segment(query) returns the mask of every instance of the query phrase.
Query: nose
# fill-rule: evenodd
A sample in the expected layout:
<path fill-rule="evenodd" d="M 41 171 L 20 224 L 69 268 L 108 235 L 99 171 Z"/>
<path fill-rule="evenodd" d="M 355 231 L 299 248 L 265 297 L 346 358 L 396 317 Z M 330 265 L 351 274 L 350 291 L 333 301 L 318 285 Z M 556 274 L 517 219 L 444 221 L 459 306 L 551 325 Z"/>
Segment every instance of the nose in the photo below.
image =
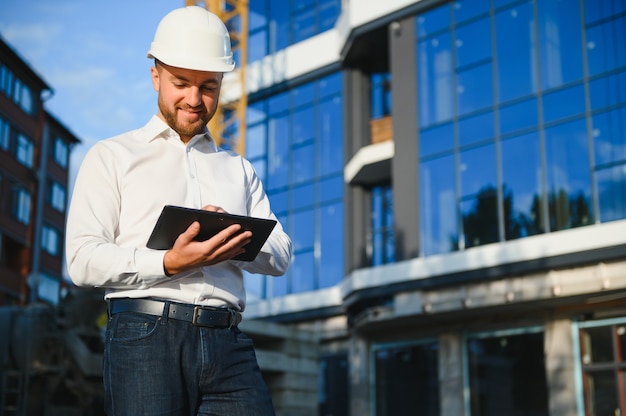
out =
<path fill-rule="evenodd" d="M 191 107 L 196 107 L 200 105 L 202 101 L 202 96 L 200 88 L 196 86 L 190 86 L 187 91 L 186 98 L 187 104 Z"/>

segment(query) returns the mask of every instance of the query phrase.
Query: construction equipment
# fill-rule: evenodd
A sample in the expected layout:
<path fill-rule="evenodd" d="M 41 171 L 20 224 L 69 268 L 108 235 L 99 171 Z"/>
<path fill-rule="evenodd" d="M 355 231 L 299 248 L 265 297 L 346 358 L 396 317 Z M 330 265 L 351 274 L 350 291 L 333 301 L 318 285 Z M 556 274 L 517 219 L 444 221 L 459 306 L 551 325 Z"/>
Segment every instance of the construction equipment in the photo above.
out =
<path fill-rule="evenodd" d="M 0 411 L 0 416 L 31 415 L 63 416 L 82 415 L 98 416 L 103 414 L 102 358 L 103 350 L 103 338 L 102 315 L 106 316 L 105 304 L 99 291 L 76 291 L 65 298 L 60 306 L 40 304 L 31 304 L 24 307 L 12 306 L 0 307 Z"/>
<path fill-rule="evenodd" d="M 247 103 L 246 80 L 245 70 L 247 66 L 248 48 L 248 0 L 208 0 L 202 1 L 186 0 L 184 5 L 189 6 L 197 5 L 205 8 L 219 17 L 226 25 L 231 41 L 231 48 L 236 57 L 237 64 L 235 70 L 224 79 L 220 101 L 217 112 L 209 124 L 210 131 L 220 146 L 233 150 L 240 154 L 245 156 L 246 119 Z"/>

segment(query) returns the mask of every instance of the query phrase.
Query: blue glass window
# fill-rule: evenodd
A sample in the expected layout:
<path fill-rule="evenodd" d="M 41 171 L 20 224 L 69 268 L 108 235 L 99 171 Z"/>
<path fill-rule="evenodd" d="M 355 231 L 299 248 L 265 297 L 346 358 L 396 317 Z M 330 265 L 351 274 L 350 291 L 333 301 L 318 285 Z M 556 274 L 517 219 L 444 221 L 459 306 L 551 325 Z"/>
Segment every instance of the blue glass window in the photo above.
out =
<path fill-rule="evenodd" d="M 626 163 L 626 108 L 622 108 L 597 114 L 592 119 L 592 133 L 594 145 L 595 166 L 600 166 L 615 163 Z"/>
<path fill-rule="evenodd" d="M 343 276 L 343 265 L 344 248 L 343 243 L 344 239 L 343 234 L 343 203 L 336 203 L 319 208 L 320 240 L 319 250 L 320 252 L 319 265 L 319 288 L 334 286 L 337 282 L 337 276 Z"/>
<path fill-rule="evenodd" d="M 541 204 L 542 187 L 540 146 L 538 134 L 535 132 L 515 137 L 502 141 L 501 145 L 502 159 L 502 184 L 505 236 L 507 240 L 538 234 L 543 232 L 542 218 L 541 214 L 542 208 Z"/>
<path fill-rule="evenodd" d="M 416 32 L 418 37 L 423 37 L 448 29 L 450 25 L 450 20 L 451 16 L 450 11 L 450 6 L 447 4 L 429 11 L 418 16 L 416 22 Z"/>
<path fill-rule="evenodd" d="M 483 14 L 489 13 L 490 7 L 490 0 L 457 0 L 454 4 L 454 15 L 455 23 L 461 23 L 469 19 L 479 16 Z"/>
<path fill-rule="evenodd" d="M 267 151 L 266 146 L 267 141 L 266 132 L 266 128 L 265 124 L 260 124 L 255 126 L 251 126 L 247 129 L 246 146 L 246 154 L 249 159 L 253 159 L 265 155 Z"/>
<path fill-rule="evenodd" d="M 502 135 L 530 128 L 536 127 L 538 123 L 537 99 L 533 98 L 515 103 L 510 105 L 500 107 L 500 131 Z"/>
<path fill-rule="evenodd" d="M 371 118 L 375 119 L 383 117 L 391 114 L 391 78 L 389 73 L 377 73 L 372 75 L 370 79 L 371 85 L 371 92 L 370 96 L 371 104 Z"/>
<path fill-rule="evenodd" d="M 626 2 L 622 0 L 611 0 L 607 1 L 585 0 L 585 23 L 589 24 L 626 12 Z"/>
<path fill-rule="evenodd" d="M 588 146 L 585 119 L 575 121 L 556 126 L 545 130 L 546 144 L 546 157 L 549 207 L 550 211 L 550 230 L 555 231 L 593 223 L 591 199 L 591 183 Z"/>
<path fill-rule="evenodd" d="M 264 182 L 273 209 L 293 241 L 295 261 L 284 277 L 265 277 L 266 286 L 256 287 L 256 293 L 263 292 L 261 288 L 268 287 L 261 296 L 278 296 L 336 285 L 343 277 L 343 165 L 342 76 L 336 73 L 294 87 L 285 92 L 251 103 L 248 108 L 249 138 L 254 141 L 248 144 L 247 156 L 255 166 L 265 167 L 267 178 Z"/>
<path fill-rule="evenodd" d="M 591 76 L 603 73 L 608 71 L 626 66 L 626 53 L 624 53 L 624 45 L 623 41 L 626 37 L 626 16 L 624 16 L 587 29 L 587 48 L 589 73 Z"/>
<path fill-rule="evenodd" d="M 458 234 L 457 203 L 455 187 L 455 165 L 454 156 L 450 155 L 440 158 L 422 162 L 420 168 L 420 203 L 421 215 L 420 224 L 422 232 L 421 238 L 423 255 L 446 253 L 458 250 Z"/>
<path fill-rule="evenodd" d="M 292 28 L 293 43 L 299 42 L 308 38 L 316 34 L 317 31 L 316 18 L 317 11 L 315 7 L 315 1 L 307 0 L 301 0 L 294 3 L 295 6 L 293 11 L 292 22 L 293 27 Z"/>
<path fill-rule="evenodd" d="M 308 106 L 294 112 L 293 115 L 292 125 L 293 130 L 292 143 L 295 144 L 303 143 L 312 139 L 315 137 L 315 118 L 314 107 Z"/>
<path fill-rule="evenodd" d="M 452 123 L 447 123 L 442 125 L 420 131 L 420 157 L 426 157 L 439 153 L 453 150 L 454 146 L 454 127 Z"/>
<path fill-rule="evenodd" d="M 572 81 L 581 80 L 583 73 L 581 43 L 582 39 L 579 8 L 560 0 L 542 0 L 537 3 L 538 13 L 539 44 L 542 87 L 546 89 L 557 87 Z"/>
<path fill-rule="evenodd" d="M 595 79 L 589 82 L 589 92 L 591 109 L 596 110 L 626 102 L 626 70 L 615 74 Z"/>
<path fill-rule="evenodd" d="M 309 104 L 313 102 L 315 98 L 315 91 L 316 83 L 308 83 L 291 89 L 290 95 L 292 100 L 291 105 L 293 107 L 298 107 L 305 104 Z"/>
<path fill-rule="evenodd" d="M 269 53 L 274 53 L 285 48 L 291 44 L 291 40 L 290 7 L 282 0 L 270 0 L 269 8 L 270 22 L 269 26 L 270 34 L 270 48 Z"/>
<path fill-rule="evenodd" d="M 479 147 L 464 151 L 460 153 L 461 203 L 461 212 L 463 220 L 463 226 L 465 241 L 465 248 L 494 242 L 499 240 L 498 223 L 498 208 L 495 157 L 495 147 L 492 143 L 488 145 Z"/>
<path fill-rule="evenodd" d="M 418 42 L 417 50 L 418 80 L 419 124 L 422 127 L 451 119 L 453 112 L 453 81 L 452 56 L 449 33 L 445 33 L 435 37 L 429 38 Z"/>
<path fill-rule="evenodd" d="M 314 205 L 315 201 L 315 184 L 310 183 L 299 186 L 294 186 L 291 191 L 292 197 L 292 202 L 291 207 L 294 211 L 302 208 L 309 208 Z"/>
<path fill-rule="evenodd" d="M 537 83 L 534 68 L 535 63 L 530 52 L 534 49 L 533 16 L 532 3 L 523 3 L 498 12 L 495 17 L 496 29 L 497 72 L 499 103 L 522 97 L 535 92 Z"/>
<path fill-rule="evenodd" d="M 621 40 L 626 38 L 626 4 L 625 0 L 570 2 L 555 0 L 456 0 L 416 17 L 416 39 L 418 99 L 419 178 L 421 250 L 424 255 L 443 253 L 503 239 L 508 240 L 536 234 L 625 218 L 626 131 L 626 56 Z"/>
<path fill-rule="evenodd" d="M 459 120 L 458 125 L 459 144 L 461 147 L 483 141 L 487 139 L 493 139 L 495 136 L 494 128 L 495 128 L 493 112 L 489 111 L 489 112 L 476 115 Z"/>
<path fill-rule="evenodd" d="M 313 251 L 296 253 L 293 260 L 291 278 L 292 276 L 292 284 L 291 291 L 294 293 L 309 291 L 316 289 L 315 272 L 315 259 Z"/>
<path fill-rule="evenodd" d="M 600 210 L 598 219 L 603 222 L 626 218 L 626 106 L 618 109 L 598 114 L 592 118 L 592 132 L 594 147 L 596 187 L 597 186 Z"/>
<path fill-rule="evenodd" d="M 626 218 L 626 164 L 622 164 L 599 170 L 596 173 L 596 182 L 598 190 L 600 210 L 599 215 L 601 223 Z"/>
<path fill-rule="evenodd" d="M 371 245 L 372 257 L 371 262 L 372 266 L 376 266 L 384 264 L 395 262 L 395 252 L 393 214 L 393 194 L 391 186 L 387 185 L 373 188 L 371 193 L 372 205 L 372 238 Z"/>
<path fill-rule="evenodd" d="M 461 115 L 485 109 L 491 106 L 493 102 L 492 73 L 492 67 L 491 63 L 480 65 L 457 73 L 458 84 L 457 89 L 458 114 Z"/>
<path fill-rule="evenodd" d="M 296 212 L 292 214 L 292 221 L 291 236 L 293 243 L 293 247 L 295 252 L 306 250 L 312 250 L 314 246 L 315 234 L 315 224 L 316 224 L 314 216 L 315 212 L 311 210 Z"/>
<path fill-rule="evenodd" d="M 264 28 L 268 23 L 267 16 L 267 0 L 256 0 L 248 3 L 248 13 L 249 31 L 253 31 L 260 28 Z"/>
<path fill-rule="evenodd" d="M 319 175 L 325 175 L 330 174 L 343 173 L 343 146 L 338 145 L 343 139 L 343 124 L 342 101 L 341 97 L 337 95 L 329 100 L 321 102 L 318 107 L 318 119 L 317 124 L 319 132 L 319 148 L 317 156 L 317 160 L 319 164 Z"/>
<path fill-rule="evenodd" d="M 455 32 L 456 38 L 455 42 L 456 60 L 456 67 L 461 68 L 471 64 L 479 63 L 491 59 L 491 38 L 489 18 L 475 21 L 457 28 Z"/>
<path fill-rule="evenodd" d="M 259 31 L 251 32 L 248 37 L 248 61 L 249 63 L 263 59 L 268 53 L 268 45 L 267 32 L 263 30 Z"/>
<path fill-rule="evenodd" d="M 296 184 L 313 179 L 315 172 L 315 153 L 314 142 L 310 142 L 310 143 L 292 148 L 292 157 L 293 159 L 291 171 L 292 177 L 292 183 Z"/>
<path fill-rule="evenodd" d="M 319 199 L 320 203 L 337 200 L 341 200 L 343 195 L 343 188 L 344 184 L 342 175 L 335 175 L 319 181 Z"/>
<path fill-rule="evenodd" d="M 543 107 L 544 113 L 544 122 L 547 123 L 576 115 L 582 115 L 585 110 L 585 95 L 583 85 L 579 84 L 572 87 L 566 88 L 544 95 Z"/>
<path fill-rule="evenodd" d="M 320 79 L 317 84 L 318 88 L 318 98 L 320 99 L 325 98 L 332 95 L 335 96 L 342 92 L 342 76 L 341 72 L 337 72 Z"/>
<path fill-rule="evenodd" d="M 341 0 L 319 0 L 319 4 L 318 8 L 319 12 L 319 33 L 327 30 L 333 28 L 336 21 L 341 11 Z"/>
<path fill-rule="evenodd" d="M 268 189 L 273 189 L 286 186 L 289 176 L 289 148 L 288 144 L 289 138 L 289 125 L 287 115 L 281 117 L 271 118 L 269 122 L 268 153 Z"/>

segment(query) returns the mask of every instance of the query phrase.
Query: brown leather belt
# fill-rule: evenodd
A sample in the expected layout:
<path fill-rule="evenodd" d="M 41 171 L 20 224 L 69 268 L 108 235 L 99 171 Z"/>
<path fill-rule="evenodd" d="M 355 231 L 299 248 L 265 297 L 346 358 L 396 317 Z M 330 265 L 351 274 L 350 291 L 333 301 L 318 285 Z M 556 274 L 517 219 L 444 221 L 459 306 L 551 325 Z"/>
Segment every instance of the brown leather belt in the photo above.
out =
<path fill-rule="evenodd" d="M 166 316 L 170 319 L 180 320 L 189 322 L 196 326 L 216 328 L 228 328 L 235 327 L 242 321 L 242 315 L 233 309 L 210 307 L 178 303 L 174 302 L 142 298 L 139 299 L 127 298 L 121 299 L 109 299 L 108 304 L 109 316 L 126 312 L 133 312 L 147 314 L 157 316 Z"/>

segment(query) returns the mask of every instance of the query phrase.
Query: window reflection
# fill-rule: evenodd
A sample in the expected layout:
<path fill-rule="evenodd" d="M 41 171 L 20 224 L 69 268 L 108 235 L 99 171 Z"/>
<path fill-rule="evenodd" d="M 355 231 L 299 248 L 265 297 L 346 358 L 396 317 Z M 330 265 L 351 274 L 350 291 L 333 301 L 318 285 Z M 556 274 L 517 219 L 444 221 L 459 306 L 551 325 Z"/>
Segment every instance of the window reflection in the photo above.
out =
<path fill-rule="evenodd" d="M 591 193 L 590 169 L 588 156 L 589 152 L 586 134 L 585 120 L 582 119 L 550 128 L 545 130 L 546 145 L 548 196 L 550 215 L 550 229 L 554 231 L 590 224 L 592 220 L 592 207 L 590 201 Z"/>
<path fill-rule="evenodd" d="M 425 255 L 444 253 L 458 250 L 459 246 L 456 193 L 455 188 L 455 176 L 450 173 L 455 171 L 454 157 L 450 155 L 440 158 L 422 162 L 420 166 L 420 203 L 422 214 L 420 219 L 422 250 Z"/>
<path fill-rule="evenodd" d="M 262 178 L 273 210 L 292 239 L 295 261 L 285 275 L 278 278 L 268 276 L 265 280 L 268 289 L 259 296 L 279 296 L 336 285 L 343 277 L 343 148 L 342 101 L 341 97 L 342 79 L 340 73 L 334 73 L 312 81 L 301 84 L 286 91 L 252 103 L 247 107 L 248 133 L 247 155 Z"/>
<path fill-rule="evenodd" d="M 544 0 L 537 2 L 538 18 L 539 44 L 542 87 L 546 89 L 557 87 L 572 81 L 580 80 L 583 75 L 582 54 L 580 46 L 582 38 L 579 7 L 571 7 L 570 3 L 557 0 Z"/>
<path fill-rule="evenodd" d="M 419 117 L 420 126 L 428 126 L 432 124 L 450 119 L 453 111 L 452 100 L 453 85 L 452 70 L 452 60 L 450 46 L 450 35 L 446 33 L 439 36 L 426 39 L 418 43 L 418 67 Z"/>
<path fill-rule="evenodd" d="M 539 138 L 536 132 L 504 140 L 501 145 L 502 153 L 503 194 L 505 238 L 509 240 L 534 235 L 544 231 L 543 223 L 542 208 L 541 168 Z"/>
<path fill-rule="evenodd" d="M 533 66 L 535 62 L 533 57 L 534 47 L 533 18 L 532 3 L 523 3 L 497 12 L 495 16 L 496 32 L 497 73 L 499 101 L 504 102 L 530 94 L 536 91 L 536 78 Z"/>
<path fill-rule="evenodd" d="M 419 131 L 421 251 L 426 255 L 451 251 L 502 239 L 511 239 L 626 218 L 626 55 L 618 40 L 626 37 L 626 6 L 621 2 L 595 2 L 571 3 L 558 0 L 475 0 L 456 0 L 416 17 L 416 31 Z M 488 154 L 473 157 L 470 147 L 491 143 L 495 146 Z M 586 67 L 589 77 L 583 78 Z"/>

